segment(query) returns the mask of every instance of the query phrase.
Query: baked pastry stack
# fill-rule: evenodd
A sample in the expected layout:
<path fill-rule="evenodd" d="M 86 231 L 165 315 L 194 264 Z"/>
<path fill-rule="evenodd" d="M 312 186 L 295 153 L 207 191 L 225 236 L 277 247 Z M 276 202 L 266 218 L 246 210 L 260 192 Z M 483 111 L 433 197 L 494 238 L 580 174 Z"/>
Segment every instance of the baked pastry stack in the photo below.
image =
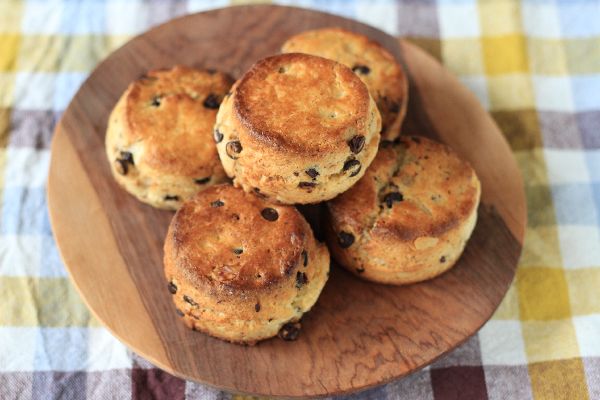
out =
<path fill-rule="evenodd" d="M 111 113 L 105 147 L 116 181 L 137 198 L 156 207 L 177 210 L 172 220 L 164 244 L 164 271 L 176 311 L 188 327 L 231 342 L 249 344 L 278 335 L 287 340 L 297 339 L 302 316 L 314 306 L 329 276 L 330 250 L 338 263 L 362 279 L 389 284 L 406 284 L 433 278 L 450 268 L 458 260 L 474 227 L 481 187 L 473 169 L 446 146 L 422 137 L 399 136 L 408 101 L 408 81 L 401 66 L 387 50 L 362 35 L 335 28 L 304 32 L 285 41 L 281 53 L 258 61 L 234 84 L 224 73 L 179 67 L 166 71 L 154 71 L 130 85 Z M 316 240 L 310 225 L 293 205 L 321 203 L 328 205 L 327 245 Z"/>

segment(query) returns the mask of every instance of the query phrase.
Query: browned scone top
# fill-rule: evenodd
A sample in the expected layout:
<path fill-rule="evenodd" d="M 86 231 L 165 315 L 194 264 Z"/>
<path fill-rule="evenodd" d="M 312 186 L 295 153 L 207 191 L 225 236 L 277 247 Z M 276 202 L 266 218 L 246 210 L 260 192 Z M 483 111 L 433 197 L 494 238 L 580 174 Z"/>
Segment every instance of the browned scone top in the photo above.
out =
<path fill-rule="evenodd" d="M 334 60 L 351 68 L 362 80 L 367 86 L 378 107 L 382 117 L 382 130 L 381 134 L 383 139 L 392 140 L 399 135 L 402 122 L 405 116 L 408 100 L 408 80 L 403 69 L 390 52 L 378 43 L 371 40 L 363 35 L 339 28 L 325 28 L 303 32 L 291 37 L 283 45 L 281 50 L 285 53 L 305 53 L 319 56 Z"/>
<path fill-rule="evenodd" d="M 292 53 L 270 57 L 259 61 L 232 87 L 232 95 L 225 98 L 217 116 L 214 136 L 224 169 L 236 185 L 249 192 L 257 191 L 271 200 L 286 204 L 314 203 L 330 199 L 352 186 L 362 175 L 375 156 L 380 136 L 381 120 L 378 110 L 365 85 L 350 69 L 339 63 L 312 55 Z"/>
<path fill-rule="evenodd" d="M 129 191 L 141 200 L 157 207 L 175 209 L 186 199 L 207 185 L 224 181 L 225 176 L 212 139 L 212 130 L 220 103 L 234 81 L 229 76 L 221 72 L 200 70 L 182 66 L 177 66 L 168 70 L 154 70 L 130 84 L 115 107 L 110 117 L 106 140 L 107 151 L 116 179 Z"/>
<path fill-rule="evenodd" d="M 386 283 L 407 283 L 430 278 L 450 268 L 459 257 L 475 225 L 480 194 L 480 183 L 474 171 L 467 161 L 461 159 L 447 146 L 422 137 L 400 137 L 396 143 L 385 142 L 364 177 L 352 188 L 328 203 L 331 226 L 329 237 L 332 252 L 339 262 L 364 278 Z"/>
<path fill-rule="evenodd" d="M 257 62 L 241 80 L 238 85 L 233 107 L 242 124 L 247 128 L 248 133 L 265 144 L 296 153 L 306 153 L 311 154 L 338 149 L 340 145 L 345 145 L 355 132 L 367 131 L 367 126 L 370 97 L 367 89 L 352 71 L 342 65 L 323 58 L 302 54 L 291 54 L 270 57 Z"/>
<path fill-rule="evenodd" d="M 329 265 L 329 254 L 325 245 L 317 242 L 308 223 L 294 207 L 269 203 L 263 199 L 227 184 L 213 186 L 199 193 L 183 205 L 174 216 L 165 239 L 164 258 L 165 275 L 178 312 L 189 327 L 229 341 L 250 343 L 274 336 L 287 324 L 297 322 L 315 303 L 328 277 Z"/>

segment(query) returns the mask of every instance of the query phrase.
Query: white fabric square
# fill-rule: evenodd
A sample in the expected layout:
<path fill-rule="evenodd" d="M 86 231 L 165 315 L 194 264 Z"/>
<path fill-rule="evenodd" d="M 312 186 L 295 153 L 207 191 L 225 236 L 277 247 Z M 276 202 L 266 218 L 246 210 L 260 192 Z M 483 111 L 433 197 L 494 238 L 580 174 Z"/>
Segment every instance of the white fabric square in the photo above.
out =
<path fill-rule="evenodd" d="M 586 162 L 585 153 L 579 151 L 569 150 L 543 149 L 545 157 L 548 174 L 548 180 L 550 184 L 561 184 L 584 183 L 588 183 L 590 179 Z"/>
<path fill-rule="evenodd" d="M 376 27 L 391 35 L 396 35 L 399 33 L 398 24 L 398 10 L 396 2 L 381 1 L 377 2 L 373 1 L 359 1 L 356 5 L 356 18 L 362 22 Z"/>
<path fill-rule="evenodd" d="M 105 16 L 106 24 L 105 28 L 106 34 L 113 35 L 134 35 L 146 30 L 149 18 L 149 13 L 148 6 L 139 0 L 116 0 L 106 2 L 106 11 Z"/>
<path fill-rule="evenodd" d="M 30 371 L 34 370 L 34 361 L 36 342 L 38 327 L 0 327 L 0 364 L 2 372 L 7 372 Z"/>
<path fill-rule="evenodd" d="M 54 105 L 54 109 L 61 111 L 66 109 L 72 98 L 88 75 L 87 73 L 68 73 L 60 72 L 57 76 L 55 87 L 53 103 Z"/>
<path fill-rule="evenodd" d="M 63 9 L 64 5 L 62 1 L 52 0 L 47 1 L 26 1 L 21 23 L 21 30 L 23 34 L 55 34 L 61 31 Z"/>
<path fill-rule="evenodd" d="M 441 38 L 459 38 L 480 37 L 479 14 L 477 7 L 477 2 L 462 2 L 452 4 L 442 3 L 438 3 L 438 14 Z"/>
<path fill-rule="evenodd" d="M 74 327 L 64 328 L 38 327 L 37 330 L 34 361 L 36 371 L 72 371 L 86 369 L 87 347 L 86 339 L 88 331 L 88 328 L 78 328 Z"/>
<path fill-rule="evenodd" d="M 114 369 L 124 369 L 132 367 L 132 361 L 126 347 L 114 337 L 104 328 L 89 328 L 88 346 L 87 371 L 98 371 Z"/>
<path fill-rule="evenodd" d="M 56 82 L 56 78 L 57 74 L 53 73 L 42 73 L 20 72 L 16 74 L 16 81 L 14 91 L 14 107 L 27 110 L 46 110 L 52 106 Z"/>
<path fill-rule="evenodd" d="M 561 39 L 560 19 L 557 12 L 557 8 L 555 4 L 546 2 L 523 2 L 521 7 L 524 32 L 526 35 L 534 37 Z"/>
<path fill-rule="evenodd" d="M 28 147 L 8 147 L 6 153 L 6 162 L 4 174 L 4 185 L 7 187 L 26 187 L 31 188 L 44 187 L 46 183 L 50 154 L 50 150 L 38 150 Z"/>
<path fill-rule="evenodd" d="M 546 111 L 572 111 L 574 108 L 574 104 L 572 96 L 572 91 L 569 77 L 555 77 L 534 75 L 532 78 L 534 88 L 536 105 L 539 110 Z"/>
<path fill-rule="evenodd" d="M 488 93 L 487 79 L 483 76 L 458 76 L 459 80 L 469 89 L 474 93 L 482 105 L 486 110 L 490 110 L 490 105 Z"/>
<path fill-rule="evenodd" d="M 581 357 L 600 357 L 600 315 L 596 314 L 573 317 L 573 321 L 577 338 L 579 350 Z"/>
<path fill-rule="evenodd" d="M 568 269 L 575 268 L 596 267 L 600 266 L 600 237 L 597 226 L 565 225 L 559 225 L 558 228 L 560 247 L 563 263 L 563 267 Z"/>
<path fill-rule="evenodd" d="M 37 235 L 16 235 L 2 234 L 0 237 L 0 276 L 20 276 L 24 277 L 39 276 L 41 261 L 41 242 L 42 238 Z"/>
<path fill-rule="evenodd" d="M 198 12 L 212 9 L 224 7 L 230 5 L 229 0 L 189 0 L 187 5 L 187 9 L 190 13 L 194 12 Z"/>
<path fill-rule="evenodd" d="M 479 339 L 481 350 L 482 363 L 485 365 L 519 365 L 526 364 L 527 362 L 520 322 L 509 320 L 489 320 L 479 332 Z"/>

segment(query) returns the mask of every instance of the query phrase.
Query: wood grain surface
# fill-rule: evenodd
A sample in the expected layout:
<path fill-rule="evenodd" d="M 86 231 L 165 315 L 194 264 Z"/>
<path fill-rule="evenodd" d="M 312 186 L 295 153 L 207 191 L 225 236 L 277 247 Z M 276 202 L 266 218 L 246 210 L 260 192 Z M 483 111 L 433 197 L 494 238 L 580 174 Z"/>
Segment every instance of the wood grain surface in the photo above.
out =
<path fill-rule="evenodd" d="M 101 63 L 79 90 L 57 126 L 53 142 L 48 188 L 50 218 L 59 249 L 72 279 L 91 311 L 116 337 L 151 362 L 175 375 L 235 392 L 292 397 L 335 395 L 360 390 L 394 380 L 428 364 L 472 336 L 490 317 L 502 299 L 514 275 L 523 239 L 526 211 L 522 181 L 515 160 L 500 131 L 472 94 L 432 58 L 412 45 L 357 22 L 313 11 L 275 6 L 242 6 L 201 13 L 174 20 L 133 39 Z M 104 150 L 104 137 L 109 112 L 128 84 L 148 70 L 180 64 L 221 69 L 239 77 L 255 60 L 277 52 L 284 39 L 306 29 L 338 25 L 370 36 L 388 48 L 408 68 L 411 86 L 408 119 L 403 132 L 430 136 L 447 143 L 471 162 L 482 180 L 483 194 L 478 224 L 456 268 L 434 280 L 405 287 L 394 287 L 362 282 L 334 265 L 329 282 L 314 309 L 304 317 L 302 335 L 294 342 L 271 339 L 252 348 L 231 344 L 186 329 L 177 317 L 162 273 L 162 244 L 172 213 L 155 209 L 141 203 L 118 187 L 112 178 Z M 319 207 L 305 207 L 319 226 Z"/>

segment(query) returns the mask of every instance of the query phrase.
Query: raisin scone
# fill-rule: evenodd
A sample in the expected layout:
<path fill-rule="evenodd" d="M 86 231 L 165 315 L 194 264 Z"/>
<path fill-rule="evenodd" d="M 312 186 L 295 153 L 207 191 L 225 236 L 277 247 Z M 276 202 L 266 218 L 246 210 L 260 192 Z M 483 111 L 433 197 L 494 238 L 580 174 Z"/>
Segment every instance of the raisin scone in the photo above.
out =
<path fill-rule="evenodd" d="M 227 341 L 250 344 L 279 334 L 282 338 L 290 340 L 298 336 L 299 320 L 314 305 L 328 278 L 330 261 L 329 253 L 325 245 L 316 241 L 309 225 L 301 214 L 292 206 L 273 204 L 229 184 L 213 186 L 201 192 L 184 204 L 176 213 L 170 225 L 164 247 L 164 269 L 170 292 L 178 312 L 187 326 Z"/>
<path fill-rule="evenodd" d="M 151 71 L 141 78 L 130 84 L 111 113 L 105 141 L 107 154 L 114 177 L 123 188 L 143 202 L 159 208 L 176 209 L 187 199 L 208 186 L 226 181 L 227 177 L 221 165 L 212 137 L 212 130 L 221 101 L 234 81 L 222 72 L 199 70 L 177 65 L 173 69 Z"/>
<path fill-rule="evenodd" d="M 396 143 L 384 142 L 375 160 L 364 176 L 354 187 L 328 203 L 329 216 L 328 237 L 329 248 L 337 262 L 360 277 L 372 281 L 391 284 L 406 284 L 425 280 L 437 276 L 452 267 L 460 256 L 475 226 L 480 195 L 480 183 L 469 163 L 461 159 L 447 146 L 422 137 L 401 137 Z"/>
<path fill-rule="evenodd" d="M 283 204 L 315 203 L 330 199 L 350 188 L 364 173 L 376 154 L 380 136 L 381 120 L 378 110 L 365 85 L 350 69 L 339 63 L 316 56 L 292 53 L 270 57 L 257 62 L 233 87 L 231 96 L 225 98 L 217 116 L 214 135 L 220 157 L 225 170 L 236 186 Z"/>
<path fill-rule="evenodd" d="M 285 53 L 295 52 L 312 54 L 334 60 L 348 66 L 360 77 L 367 86 L 380 111 L 382 119 L 382 125 L 381 138 L 387 140 L 392 140 L 398 137 L 406 112 L 408 101 L 408 80 L 403 69 L 391 53 L 379 44 L 360 34 L 338 28 L 326 28 L 303 32 L 291 37 L 283 45 L 281 50 Z"/>

